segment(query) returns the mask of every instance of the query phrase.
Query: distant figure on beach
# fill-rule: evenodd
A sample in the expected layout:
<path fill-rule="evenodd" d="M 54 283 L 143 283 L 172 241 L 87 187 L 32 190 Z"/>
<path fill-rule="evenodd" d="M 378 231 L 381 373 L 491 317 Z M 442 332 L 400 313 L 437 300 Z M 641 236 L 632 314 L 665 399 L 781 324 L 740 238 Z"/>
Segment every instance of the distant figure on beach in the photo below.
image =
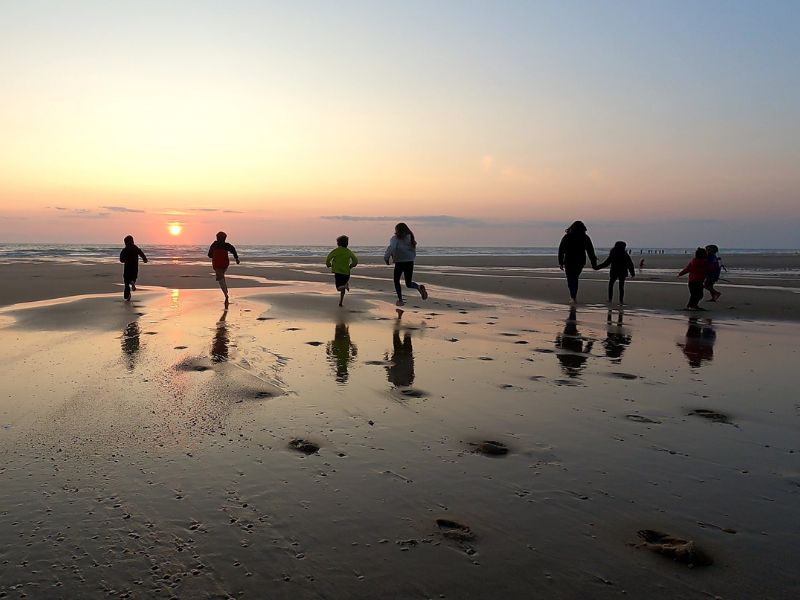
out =
<path fill-rule="evenodd" d="M 424 285 L 417 284 L 413 280 L 413 272 L 417 243 L 413 233 L 405 223 L 398 223 L 395 228 L 395 232 L 390 241 L 383 258 L 388 266 L 392 259 L 394 263 L 394 272 L 393 279 L 396 293 L 398 297 L 397 306 L 404 306 L 404 302 L 400 281 L 402 275 L 405 279 L 406 287 L 415 289 L 419 291 L 423 300 L 428 299 L 428 293 Z"/>
<path fill-rule="evenodd" d="M 714 356 L 714 344 L 716 340 L 716 333 L 710 319 L 701 321 L 696 317 L 691 317 L 688 322 L 685 342 L 677 344 L 682 350 L 690 366 L 694 368 L 698 368 L 702 366 L 704 362 L 710 362 Z"/>
<path fill-rule="evenodd" d="M 415 379 L 413 349 L 411 333 L 407 331 L 404 332 L 402 339 L 398 328 L 396 327 L 393 332 L 393 352 L 390 358 L 386 353 L 385 358 L 390 361 L 390 365 L 386 367 L 388 381 L 396 387 L 407 387 L 412 385 Z"/>
<path fill-rule="evenodd" d="M 578 283 L 579 277 L 586 263 L 587 254 L 593 268 L 596 268 L 597 260 L 592 242 L 587 233 L 587 229 L 582 221 L 575 221 L 567 230 L 559 245 L 558 256 L 559 268 L 565 272 L 570 295 L 571 303 L 577 303 Z"/>
<path fill-rule="evenodd" d="M 608 301 L 610 304 L 613 300 L 614 284 L 618 280 L 619 292 L 619 306 L 624 305 L 624 287 L 626 278 L 629 273 L 631 277 L 635 277 L 634 263 L 626 250 L 626 243 L 623 241 L 617 241 L 605 261 L 594 267 L 596 271 L 610 265 L 610 277 L 608 287 Z"/>
<path fill-rule="evenodd" d="M 341 322 L 336 324 L 335 329 L 334 339 L 327 343 L 326 352 L 329 361 L 333 367 L 335 372 L 335 379 L 337 383 L 343 384 L 347 383 L 349 376 L 349 366 L 351 362 L 355 361 L 358 351 L 357 347 L 351 340 L 349 330 L 349 326 L 345 323 Z"/>
<path fill-rule="evenodd" d="M 350 288 L 349 284 L 351 269 L 355 267 L 358 263 L 358 258 L 348 247 L 349 241 L 349 237 L 345 235 L 337 237 L 337 247 L 329 253 L 326 259 L 326 266 L 331 269 L 334 275 L 334 281 L 336 288 L 340 293 L 339 307 L 343 307 L 343 300 L 346 293 Z"/>
<path fill-rule="evenodd" d="M 645 260 L 646 259 L 642 258 L 639 263 L 639 270 L 640 272 L 644 270 L 645 266 Z"/>
<path fill-rule="evenodd" d="M 571 307 L 562 333 L 556 337 L 555 347 L 561 351 L 556 355 L 565 374 L 571 378 L 578 377 L 585 366 L 593 348 L 594 340 L 588 339 L 584 345 L 584 338 L 579 332 L 577 326 L 577 315 L 575 307 Z"/>
<path fill-rule="evenodd" d="M 707 254 L 708 269 L 704 283 L 704 288 L 710 292 L 711 296 L 710 302 L 716 302 L 722 294 L 714 287 L 721 275 L 721 271 L 725 268 L 718 254 L 719 250 L 718 246 L 712 244 L 705 247 Z"/>
<path fill-rule="evenodd" d="M 124 238 L 125 246 L 121 252 L 119 259 L 121 263 L 124 263 L 123 273 L 124 291 L 123 295 L 125 300 L 131 300 L 131 292 L 136 290 L 136 281 L 138 277 L 138 265 L 139 257 L 141 257 L 144 263 L 148 262 L 147 257 L 139 247 L 135 245 L 133 236 L 129 235 Z"/>
<path fill-rule="evenodd" d="M 220 231 L 216 235 L 216 239 L 211 245 L 208 252 L 208 257 L 212 259 L 212 267 L 215 273 L 216 279 L 224 295 L 226 306 L 229 302 L 229 296 L 227 284 L 225 278 L 225 273 L 230 263 L 228 254 L 232 253 L 238 265 L 240 262 L 236 249 L 230 244 L 226 242 L 227 236 L 225 232 Z"/>
<path fill-rule="evenodd" d="M 686 308 L 690 310 L 704 310 L 698 304 L 703 298 L 704 283 L 708 270 L 707 252 L 704 248 L 698 247 L 695 252 L 695 256 L 678 275 L 679 277 L 688 273 L 688 284 L 690 297 Z"/>

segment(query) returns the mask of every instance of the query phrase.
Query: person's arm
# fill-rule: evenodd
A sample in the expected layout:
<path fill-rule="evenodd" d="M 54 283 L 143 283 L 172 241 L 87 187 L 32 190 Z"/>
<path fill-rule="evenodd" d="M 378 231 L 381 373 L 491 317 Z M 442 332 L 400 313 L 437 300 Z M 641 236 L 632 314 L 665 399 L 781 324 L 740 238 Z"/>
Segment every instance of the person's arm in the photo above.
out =
<path fill-rule="evenodd" d="M 629 272 L 631 277 L 635 277 L 636 274 L 634 264 L 630 256 L 626 252 L 626 259 L 628 270 Z"/>
<path fill-rule="evenodd" d="M 125 249 L 123 249 L 120 253 L 119 261 L 120 263 L 124 263 L 125 261 Z"/>
<path fill-rule="evenodd" d="M 596 267 L 597 263 L 597 259 L 593 245 L 591 240 L 588 235 L 585 236 L 586 244 L 585 248 L 589 258 L 590 262 L 593 267 Z"/>
<path fill-rule="evenodd" d="M 690 262 L 684 269 L 679 272 L 678 277 L 682 276 L 688 273 L 689 272 L 689 268 L 691 264 Z"/>
<path fill-rule="evenodd" d="M 142 259 L 144 263 L 147 263 L 148 261 L 147 257 L 141 249 L 137 247 L 138 254 Z"/>
<path fill-rule="evenodd" d="M 388 266 L 390 259 L 394 253 L 396 249 L 398 241 L 398 239 L 396 236 L 391 238 L 390 242 L 385 252 L 384 257 L 384 261 Z"/>
<path fill-rule="evenodd" d="M 211 246 L 210 246 L 207 254 L 208 258 L 213 258 L 214 243 L 213 245 L 213 242 Z"/>
<path fill-rule="evenodd" d="M 332 258 L 335 251 L 335 249 L 331 251 L 330 251 L 326 258 L 326 267 L 330 269 L 332 266 Z"/>
<path fill-rule="evenodd" d="M 351 269 L 358 265 L 358 259 L 356 255 L 351 250 L 350 252 L 350 256 L 351 262 L 350 267 Z"/>
<path fill-rule="evenodd" d="M 228 243 L 227 244 L 227 250 L 232 253 L 237 264 L 240 264 L 240 260 L 238 256 L 237 252 L 234 246 Z"/>
<path fill-rule="evenodd" d="M 602 269 L 608 266 L 611 263 L 612 257 L 610 253 L 609 256 L 601 263 L 594 266 L 594 269 L 597 270 Z"/>
<path fill-rule="evenodd" d="M 566 250 L 566 236 L 564 236 L 561 241 L 559 245 L 558 254 L 558 260 L 559 268 L 563 270 Z"/>

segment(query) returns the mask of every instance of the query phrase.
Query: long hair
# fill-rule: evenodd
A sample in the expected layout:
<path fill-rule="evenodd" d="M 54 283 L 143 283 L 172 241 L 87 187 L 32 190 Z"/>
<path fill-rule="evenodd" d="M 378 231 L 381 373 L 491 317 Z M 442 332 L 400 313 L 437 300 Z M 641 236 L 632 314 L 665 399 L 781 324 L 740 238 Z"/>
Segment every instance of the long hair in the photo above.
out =
<path fill-rule="evenodd" d="M 404 239 L 409 235 L 411 239 L 411 246 L 416 247 L 417 243 L 415 237 L 413 233 L 408 226 L 403 221 L 395 226 L 395 235 L 400 239 Z"/>
<path fill-rule="evenodd" d="M 586 233 L 587 229 L 584 223 L 578 220 L 572 223 L 565 231 L 567 234 L 576 233 Z"/>

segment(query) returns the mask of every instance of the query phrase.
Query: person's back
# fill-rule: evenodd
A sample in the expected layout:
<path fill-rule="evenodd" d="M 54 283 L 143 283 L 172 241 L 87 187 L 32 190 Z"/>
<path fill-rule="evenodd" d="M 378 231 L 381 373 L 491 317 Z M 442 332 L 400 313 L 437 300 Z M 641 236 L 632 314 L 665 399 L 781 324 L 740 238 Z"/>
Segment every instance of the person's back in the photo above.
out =
<path fill-rule="evenodd" d="M 236 252 L 233 246 L 225 241 L 215 240 L 211 245 L 208 252 L 208 257 L 212 259 L 212 268 L 217 269 L 224 269 L 228 268 L 230 264 L 229 253 L 235 254 Z"/>
<path fill-rule="evenodd" d="M 559 265 L 567 267 L 582 267 L 586 265 L 587 254 L 592 265 L 596 264 L 596 257 L 592 242 L 585 230 L 578 229 L 567 231 L 563 237 L 559 246 Z"/>
<path fill-rule="evenodd" d="M 692 258 L 684 270 L 684 272 L 688 274 L 688 282 L 704 282 L 708 269 L 708 263 L 706 259 L 697 257 Z"/>
<path fill-rule="evenodd" d="M 352 268 L 358 264 L 357 256 L 348 247 L 338 246 L 330 252 L 326 260 L 327 265 L 331 268 L 332 272 L 345 275 L 349 275 Z"/>
<path fill-rule="evenodd" d="M 386 261 L 390 258 L 396 263 L 408 262 L 412 262 L 416 260 L 416 247 L 412 239 L 411 235 L 402 236 L 394 235 L 390 240 L 390 244 L 386 251 L 385 256 Z"/>

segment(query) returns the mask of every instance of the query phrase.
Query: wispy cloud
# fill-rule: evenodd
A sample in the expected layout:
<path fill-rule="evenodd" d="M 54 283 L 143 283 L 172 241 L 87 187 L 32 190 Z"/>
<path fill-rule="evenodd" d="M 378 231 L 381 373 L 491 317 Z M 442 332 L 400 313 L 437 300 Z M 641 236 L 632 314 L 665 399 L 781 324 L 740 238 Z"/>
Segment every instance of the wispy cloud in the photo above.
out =
<path fill-rule="evenodd" d="M 62 207 L 49 207 L 61 213 L 63 217 L 70 218 L 82 218 L 89 219 L 106 218 L 109 216 L 109 212 L 94 209 L 78 208 L 73 209 Z"/>
<path fill-rule="evenodd" d="M 141 209 L 134 209 L 126 207 L 120 206 L 104 206 L 100 207 L 111 212 L 124 213 L 144 213 L 145 211 Z"/>
<path fill-rule="evenodd" d="M 448 215 L 428 215 L 406 216 L 369 216 L 347 215 L 327 215 L 321 217 L 322 219 L 353 222 L 405 222 L 447 227 L 459 225 L 470 226 L 480 226 L 487 225 L 485 221 Z"/>

